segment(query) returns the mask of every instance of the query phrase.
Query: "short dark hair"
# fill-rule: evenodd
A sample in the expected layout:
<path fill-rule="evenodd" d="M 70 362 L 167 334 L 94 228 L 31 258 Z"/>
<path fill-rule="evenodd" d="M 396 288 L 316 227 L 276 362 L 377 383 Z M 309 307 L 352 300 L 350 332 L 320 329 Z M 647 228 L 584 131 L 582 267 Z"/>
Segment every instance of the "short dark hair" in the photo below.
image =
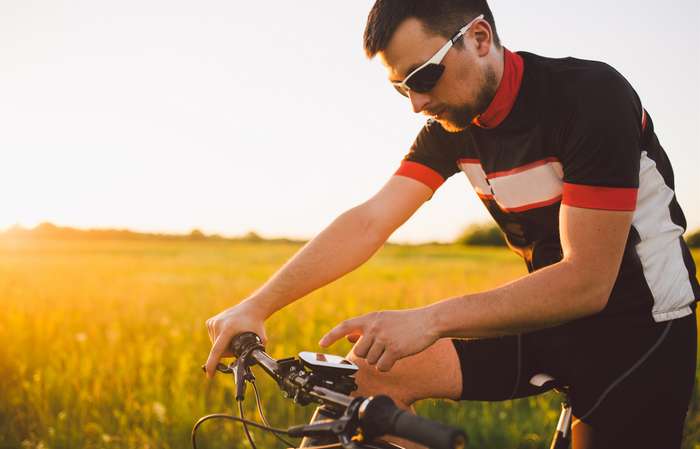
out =
<path fill-rule="evenodd" d="M 421 21 L 427 31 L 444 37 L 449 38 L 470 20 L 482 13 L 487 22 L 491 25 L 494 42 L 497 48 L 501 46 L 492 12 L 489 7 L 486 0 L 377 0 L 369 13 L 364 34 L 364 47 L 366 54 L 369 58 L 386 49 L 391 38 L 398 27 L 405 19 L 415 18 Z"/>

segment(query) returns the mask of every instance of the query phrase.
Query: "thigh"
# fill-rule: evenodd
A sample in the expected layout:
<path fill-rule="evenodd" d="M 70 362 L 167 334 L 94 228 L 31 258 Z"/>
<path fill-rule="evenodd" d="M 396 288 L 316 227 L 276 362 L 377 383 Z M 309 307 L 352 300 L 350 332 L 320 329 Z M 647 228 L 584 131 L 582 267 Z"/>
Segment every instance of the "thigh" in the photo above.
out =
<path fill-rule="evenodd" d="M 621 374 L 611 378 L 607 385 L 598 383 L 588 384 L 583 380 L 572 386 L 574 394 L 574 414 L 581 419 L 574 420 L 574 449 L 598 449 L 632 447 L 636 449 L 680 448 L 683 426 L 692 392 L 695 374 L 697 343 L 695 315 L 658 325 L 659 333 L 643 354 Z M 606 358 L 602 355 L 597 366 Z"/>
<path fill-rule="evenodd" d="M 353 394 L 364 396 L 384 394 L 401 403 L 407 405 L 419 400 L 429 398 L 451 399 L 456 400 L 460 397 L 462 382 L 459 360 L 455 348 L 450 339 L 441 339 L 421 352 L 397 361 L 389 372 L 380 372 L 374 366 L 367 364 L 365 360 L 356 356 L 352 350 L 346 357 L 359 366 L 359 370 L 355 377 L 359 389 Z"/>
<path fill-rule="evenodd" d="M 549 387 L 536 387 L 530 382 L 535 374 L 547 374 L 556 378 L 558 373 L 539 361 L 536 355 L 540 350 L 537 340 L 532 338 L 530 334 L 503 336 L 505 337 L 453 341 L 460 359 L 462 376 L 462 393 L 460 399 L 475 401 L 500 401 L 534 395 L 546 391 Z"/>

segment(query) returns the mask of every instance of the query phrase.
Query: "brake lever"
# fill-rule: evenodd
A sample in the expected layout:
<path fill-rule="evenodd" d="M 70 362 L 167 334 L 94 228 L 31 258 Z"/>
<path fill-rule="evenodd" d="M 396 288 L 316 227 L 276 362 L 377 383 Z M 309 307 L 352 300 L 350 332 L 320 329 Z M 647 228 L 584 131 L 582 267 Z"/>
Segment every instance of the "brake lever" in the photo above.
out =
<path fill-rule="evenodd" d="M 229 374 L 233 373 L 233 368 L 230 366 L 225 365 L 221 363 L 217 363 L 216 370 L 220 372 L 225 374 Z M 202 371 L 206 372 L 206 365 L 201 365 Z"/>
<path fill-rule="evenodd" d="M 247 386 L 246 381 L 249 380 L 252 374 L 246 364 L 245 357 L 239 357 L 230 367 L 233 374 L 236 387 L 236 392 L 235 399 L 240 402 L 244 401 L 245 391 Z"/>

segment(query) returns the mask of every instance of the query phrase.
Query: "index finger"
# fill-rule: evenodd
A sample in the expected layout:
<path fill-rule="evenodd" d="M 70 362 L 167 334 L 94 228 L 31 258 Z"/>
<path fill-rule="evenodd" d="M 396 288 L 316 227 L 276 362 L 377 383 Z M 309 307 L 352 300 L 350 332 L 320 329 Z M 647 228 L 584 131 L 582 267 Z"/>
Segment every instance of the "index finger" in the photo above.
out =
<path fill-rule="evenodd" d="M 329 346 L 339 339 L 349 334 L 362 334 L 364 323 L 363 317 L 359 317 L 357 318 L 349 319 L 342 322 L 335 327 L 323 336 L 319 342 L 319 346 L 325 347 Z"/>
<path fill-rule="evenodd" d="M 221 333 L 217 338 L 210 351 L 206 364 L 206 369 L 207 377 L 211 379 L 215 375 L 216 369 L 217 364 L 222 356 L 222 355 L 226 350 L 231 338 Z"/>

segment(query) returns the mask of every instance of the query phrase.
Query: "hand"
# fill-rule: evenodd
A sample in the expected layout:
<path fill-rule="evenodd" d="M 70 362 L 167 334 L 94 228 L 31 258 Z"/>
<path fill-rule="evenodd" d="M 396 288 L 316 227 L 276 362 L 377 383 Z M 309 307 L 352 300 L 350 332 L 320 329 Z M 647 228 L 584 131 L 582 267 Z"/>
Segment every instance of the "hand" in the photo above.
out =
<path fill-rule="evenodd" d="M 357 356 L 366 359 L 368 364 L 373 365 L 380 371 L 389 371 L 397 360 L 420 352 L 434 343 L 439 337 L 432 327 L 432 322 L 426 308 L 396 311 L 386 311 L 376 312 L 343 321 L 319 340 L 319 346 L 326 347 L 345 336 L 351 341 L 356 341 L 353 351 Z"/>
<path fill-rule="evenodd" d="M 265 314 L 251 302 L 244 301 L 223 311 L 207 320 L 206 323 L 210 340 L 213 343 L 206 364 L 206 372 L 208 378 L 212 378 L 216 372 L 216 366 L 221 357 L 232 357 L 233 355 L 229 350 L 229 346 L 232 339 L 235 335 L 248 331 L 256 333 L 262 340 L 265 344 L 267 339 L 264 327 Z"/>

